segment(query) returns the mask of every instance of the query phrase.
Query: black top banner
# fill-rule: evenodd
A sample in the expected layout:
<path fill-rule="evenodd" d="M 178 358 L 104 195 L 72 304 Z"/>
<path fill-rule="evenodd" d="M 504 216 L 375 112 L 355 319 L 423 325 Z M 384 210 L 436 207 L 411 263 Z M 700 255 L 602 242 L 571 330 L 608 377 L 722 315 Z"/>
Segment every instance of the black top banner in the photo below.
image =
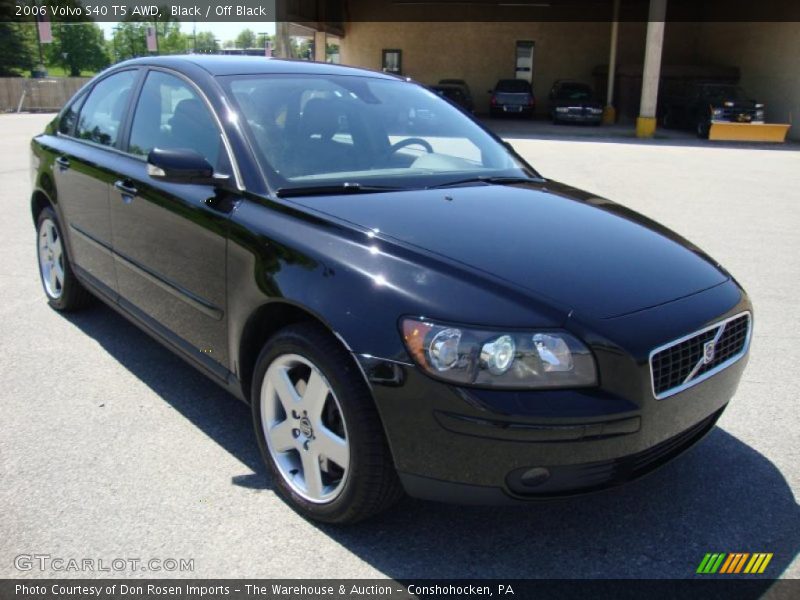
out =
<path fill-rule="evenodd" d="M 666 3 L 666 22 L 777 22 L 800 21 L 800 0 L 615 0 L 607 0 L 132 0 L 0 0 L 0 21 L 27 21 L 44 18 L 54 21 L 138 21 L 159 20 L 196 22 L 257 21 L 341 24 L 347 22 L 371 21 L 388 22 L 534 22 L 561 21 L 598 22 L 615 20 L 640 22 L 649 20 L 651 3 Z"/>

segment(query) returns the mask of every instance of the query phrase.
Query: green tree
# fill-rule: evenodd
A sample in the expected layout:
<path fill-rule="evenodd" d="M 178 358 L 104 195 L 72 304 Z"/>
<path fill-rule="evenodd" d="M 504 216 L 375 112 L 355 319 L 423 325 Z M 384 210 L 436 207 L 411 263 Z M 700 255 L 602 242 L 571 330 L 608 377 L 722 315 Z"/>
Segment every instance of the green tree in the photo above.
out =
<path fill-rule="evenodd" d="M 252 48 L 256 46 L 256 37 L 252 30 L 248 29 L 243 29 L 234 40 L 236 48 Z"/>
<path fill-rule="evenodd" d="M 146 43 L 146 30 L 147 24 L 138 22 L 122 22 L 113 29 L 112 46 L 115 61 L 120 61 L 132 58 L 146 55 L 148 53 Z"/>
<path fill-rule="evenodd" d="M 80 76 L 82 71 L 98 71 L 108 66 L 109 62 L 102 30 L 96 24 L 89 22 L 61 22 L 52 24 L 53 34 L 53 43 L 48 45 L 47 50 L 48 63 L 61 65 L 72 76 Z"/>
<path fill-rule="evenodd" d="M 158 33 L 159 54 L 179 54 L 186 53 L 191 46 L 191 42 L 186 35 L 181 32 L 179 23 L 175 22 L 168 22 L 166 23 L 160 23 L 156 25 Z"/>
<path fill-rule="evenodd" d="M 216 53 L 219 49 L 218 43 L 212 32 L 209 31 L 197 32 L 194 42 L 194 51 L 198 53 Z"/>
<path fill-rule="evenodd" d="M 31 69 L 38 60 L 35 50 L 35 25 L 31 23 L 19 23 L 0 21 L 0 76 L 7 76 L 20 75 L 19 71 Z"/>

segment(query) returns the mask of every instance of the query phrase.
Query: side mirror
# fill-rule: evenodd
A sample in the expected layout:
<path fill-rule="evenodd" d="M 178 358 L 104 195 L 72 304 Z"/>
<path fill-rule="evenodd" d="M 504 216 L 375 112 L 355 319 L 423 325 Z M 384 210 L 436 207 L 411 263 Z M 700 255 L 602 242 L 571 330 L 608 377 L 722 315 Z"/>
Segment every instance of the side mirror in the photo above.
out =
<path fill-rule="evenodd" d="M 186 149 L 167 149 L 155 148 L 150 151 L 147 160 L 147 171 L 149 176 L 158 180 L 173 183 L 182 183 L 214 185 L 228 178 L 224 176 L 215 176 L 213 167 L 203 156 L 194 150 Z"/>
<path fill-rule="evenodd" d="M 491 94 L 495 91 L 491 89 L 486 91 L 488 92 L 487 93 Z"/>

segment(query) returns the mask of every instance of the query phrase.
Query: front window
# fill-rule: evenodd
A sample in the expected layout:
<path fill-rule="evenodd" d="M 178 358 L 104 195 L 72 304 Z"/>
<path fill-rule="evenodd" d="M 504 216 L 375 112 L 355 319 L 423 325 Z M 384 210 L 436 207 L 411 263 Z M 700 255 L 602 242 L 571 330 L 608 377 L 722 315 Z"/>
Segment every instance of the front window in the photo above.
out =
<path fill-rule="evenodd" d="M 716 102 L 729 101 L 738 101 L 746 99 L 746 95 L 741 87 L 733 85 L 712 85 L 704 87 L 704 95 L 709 99 Z"/>
<path fill-rule="evenodd" d="M 588 86 L 580 85 L 565 85 L 560 87 L 556 95 L 557 99 L 570 100 L 588 100 L 592 99 L 592 91 Z"/>
<path fill-rule="evenodd" d="M 218 166 L 221 144 L 220 134 L 207 107 L 191 86 L 178 77 L 159 71 L 151 71 L 148 75 L 138 100 L 131 128 L 128 151 L 133 154 L 146 157 L 153 148 L 168 149 L 188 148 L 197 151 L 213 166 Z"/>
<path fill-rule="evenodd" d="M 519 79 L 512 80 L 500 80 L 496 87 L 496 92 L 507 93 L 529 93 L 531 90 L 531 86 L 527 81 Z"/>
<path fill-rule="evenodd" d="M 240 109 L 245 126 L 271 184 L 278 188 L 352 184 L 410 189 L 445 184 L 474 177 L 530 177 L 536 175 L 511 155 L 504 146 L 456 108 L 421 86 L 399 80 L 349 76 L 260 75 L 225 77 L 225 84 Z"/>

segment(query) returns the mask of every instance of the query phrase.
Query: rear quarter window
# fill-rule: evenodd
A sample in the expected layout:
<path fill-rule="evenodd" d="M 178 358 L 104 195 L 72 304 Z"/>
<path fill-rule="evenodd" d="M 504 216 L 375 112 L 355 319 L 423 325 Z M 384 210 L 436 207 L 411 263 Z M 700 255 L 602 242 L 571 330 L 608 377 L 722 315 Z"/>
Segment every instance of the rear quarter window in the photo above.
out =
<path fill-rule="evenodd" d="M 58 132 L 64 135 L 73 135 L 74 129 L 77 122 L 78 114 L 81 104 L 85 98 L 85 94 L 82 94 L 73 99 L 66 109 L 63 112 L 60 118 L 58 126 Z"/>

